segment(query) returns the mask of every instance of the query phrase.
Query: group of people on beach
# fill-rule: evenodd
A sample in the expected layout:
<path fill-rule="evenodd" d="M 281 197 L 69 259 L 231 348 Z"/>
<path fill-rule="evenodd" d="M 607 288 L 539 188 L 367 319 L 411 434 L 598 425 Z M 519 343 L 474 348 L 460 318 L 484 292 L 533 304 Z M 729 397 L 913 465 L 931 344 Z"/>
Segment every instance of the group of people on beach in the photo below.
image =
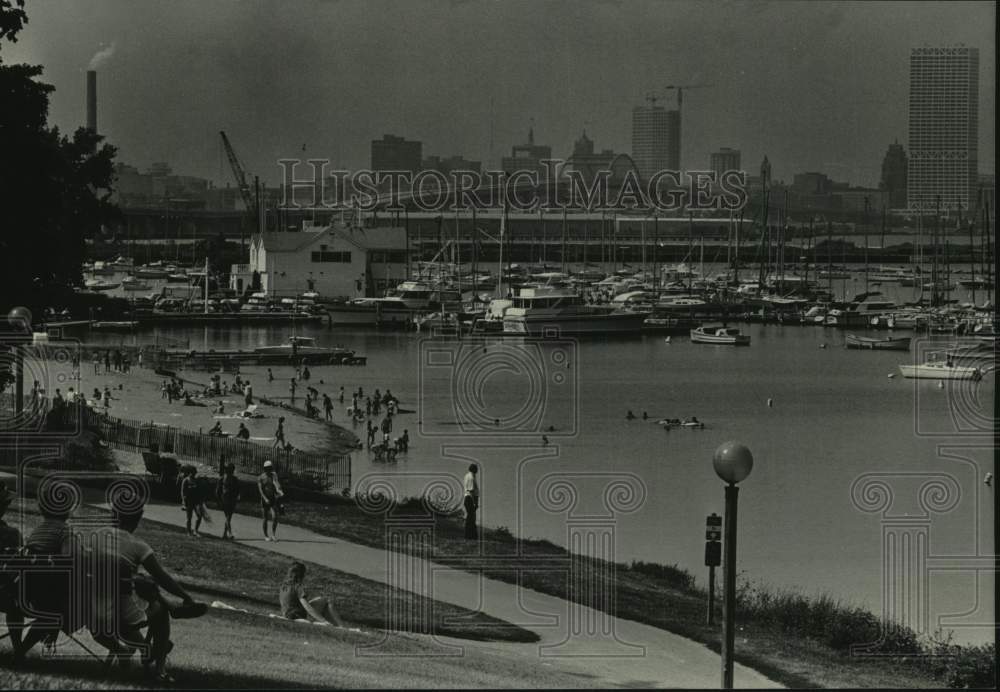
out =
<path fill-rule="evenodd" d="M 105 374 L 110 374 L 113 372 L 127 374 L 131 372 L 132 361 L 129 355 L 117 349 L 113 351 L 107 349 L 102 353 L 99 351 L 94 351 L 92 355 L 92 360 L 94 367 L 94 375 L 101 375 L 101 366 L 103 365 Z M 143 364 L 143 355 L 141 349 L 137 355 L 137 363 L 140 368 Z"/>

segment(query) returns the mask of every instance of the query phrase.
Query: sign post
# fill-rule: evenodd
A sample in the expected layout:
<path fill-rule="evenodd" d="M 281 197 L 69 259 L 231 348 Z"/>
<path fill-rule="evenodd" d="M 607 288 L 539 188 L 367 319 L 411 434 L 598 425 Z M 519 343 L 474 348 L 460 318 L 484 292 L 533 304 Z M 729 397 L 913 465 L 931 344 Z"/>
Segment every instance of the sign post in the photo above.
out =
<path fill-rule="evenodd" d="M 722 518 L 713 513 L 706 518 L 705 565 L 709 567 L 708 591 L 707 624 L 710 625 L 714 624 L 715 599 L 715 568 L 721 564 L 721 546 Z"/>

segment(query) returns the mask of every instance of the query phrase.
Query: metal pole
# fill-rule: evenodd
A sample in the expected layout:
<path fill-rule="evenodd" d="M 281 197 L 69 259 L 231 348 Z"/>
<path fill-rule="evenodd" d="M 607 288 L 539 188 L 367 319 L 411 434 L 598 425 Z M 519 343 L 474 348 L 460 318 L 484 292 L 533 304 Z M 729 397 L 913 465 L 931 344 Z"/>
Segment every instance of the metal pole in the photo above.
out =
<path fill-rule="evenodd" d="M 730 482 L 725 489 L 725 507 L 724 552 L 723 566 L 724 574 L 724 596 L 723 613 L 724 617 L 722 647 L 722 689 L 733 689 L 734 666 L 735 616 L 737 529 L 738 486 Z"/>
<path fill-rule="evenodd" d="M 714 625 L 715 593 L 715 567 L 710 565 L 709 569 L 708 592 L 708 601 L 707 624 L 710 625 Z"/>

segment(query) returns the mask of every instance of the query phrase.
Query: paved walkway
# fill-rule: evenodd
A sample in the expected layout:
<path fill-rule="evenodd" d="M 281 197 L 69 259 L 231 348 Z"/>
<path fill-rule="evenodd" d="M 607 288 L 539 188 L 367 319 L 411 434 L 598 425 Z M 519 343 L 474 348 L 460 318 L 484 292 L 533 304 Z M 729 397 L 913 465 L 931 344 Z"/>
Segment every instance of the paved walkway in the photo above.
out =
<path fill-rule="evenodd" d="M 719 688 L 721 674 L 719 656 L 701 644 L 654 627 L 619 618 L 548 595 L 395 552 L 380 550 L 290 526 L 279 527 L 279 542 L 265 542 L 261 537 L 261 520 L 254 516 L 234 515 L 232 525 L 241 543 L 357 575 L 510 622 L 536 632 L 542 641 L 532 644 L 483 642 L 437 637 L 443 655 L 460 654 L 462 647 L 526 657 L 571 674 L 595 678 L 608 686 L 637 686 Z M 149 520 L 183 527 L 183 514 L 176 505 L 150 504 L 144 514 Z M 751 669 L 737 665 L 734 684 L 742 688 L 772 688 L 781 686 Z M 221 533 L 221 522 L 217 521 L 211 530 Z"/>

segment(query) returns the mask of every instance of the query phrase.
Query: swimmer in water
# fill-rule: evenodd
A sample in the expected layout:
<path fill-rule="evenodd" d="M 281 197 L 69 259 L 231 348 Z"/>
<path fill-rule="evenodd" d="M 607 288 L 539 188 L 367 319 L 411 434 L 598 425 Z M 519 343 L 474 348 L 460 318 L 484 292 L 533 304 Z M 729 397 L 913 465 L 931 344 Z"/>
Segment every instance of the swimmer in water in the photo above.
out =
<path fill-rule="evenodd" d="M 634 420 L 635 416 L 631 410 L 628 410 L 626 417 L 627 420 Z"/>
<path fill-rule="evenodd" d="M 542 438 L 542 442 L 543 446 L 547 446 L 549 444 L 549 440 L 547 436 L 543 434 Z"/>

